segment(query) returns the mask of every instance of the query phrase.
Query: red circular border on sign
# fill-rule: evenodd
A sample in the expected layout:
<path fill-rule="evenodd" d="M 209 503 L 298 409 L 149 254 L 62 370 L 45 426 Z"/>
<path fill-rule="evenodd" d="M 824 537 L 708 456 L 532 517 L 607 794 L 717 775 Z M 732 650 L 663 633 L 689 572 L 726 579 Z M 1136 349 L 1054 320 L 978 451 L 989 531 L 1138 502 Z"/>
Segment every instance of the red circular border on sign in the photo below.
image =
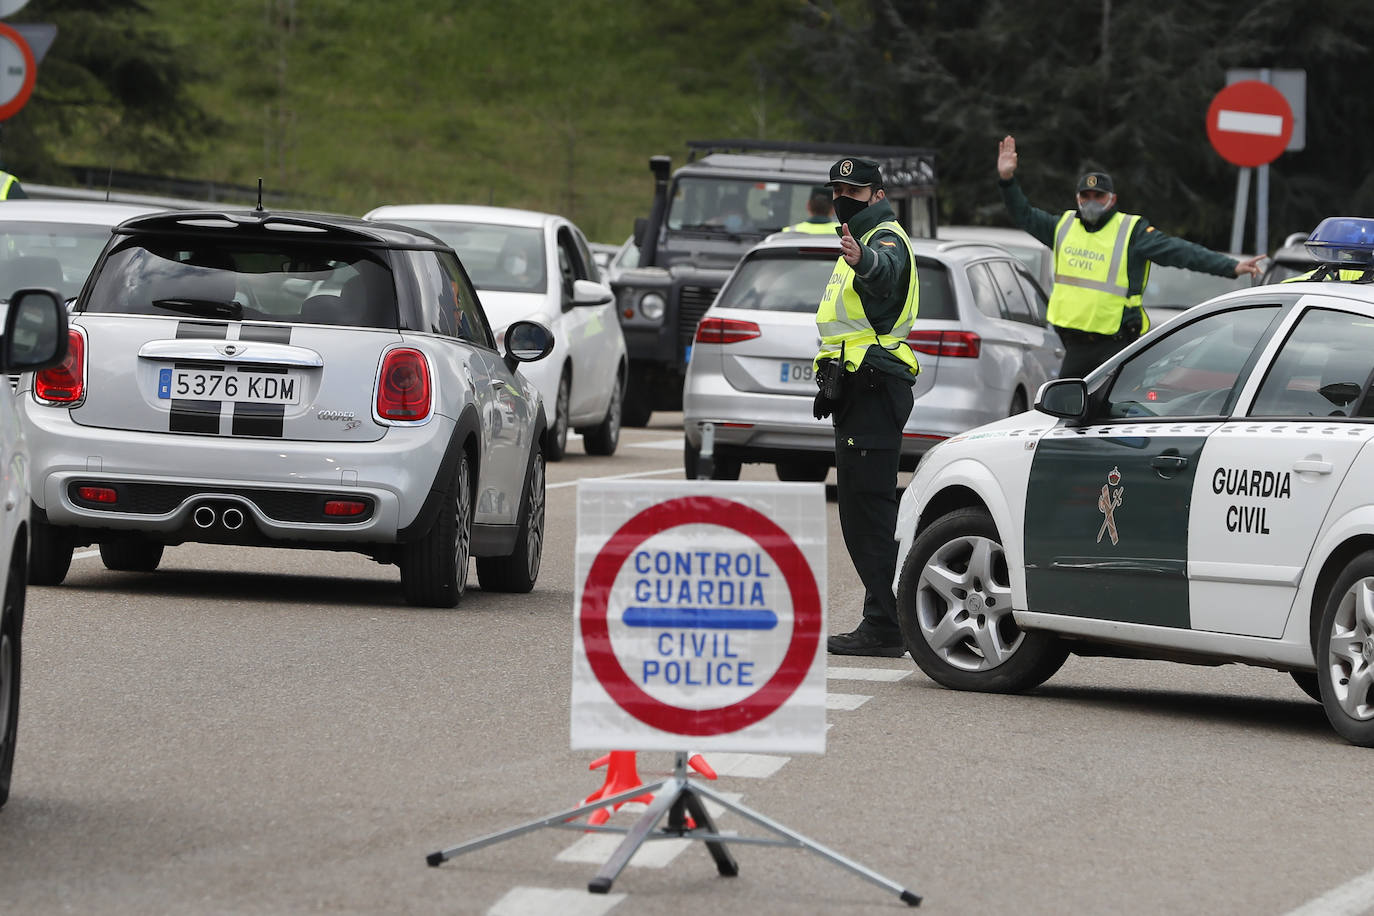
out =
<path fill-rule="evenodd" d="M 0 23 L 0 36 L 7 38 L 19 48 L 25 60 L 26 73 L 20 91 L 9 101 L 0 106 L 0 121 L 6 120 L 18 112 L 30 98 L 36 81 L 36 63 L 30 46 L 20 33 L 4 23 Z"/>
<path fill-rule="evenodd" d="M 595 676 L 614 702 L 637 720 L 660 730 L 688 736 L 712 736 L 736 731 L 762 720 L 779 708 L 804 680 L 812 664 L 821 629 L 821 604 L 815 580 L 803 554 L 785 531 L 761 513 L 735 501 L 705 496 L 678 498 L 649 507 L 627 521 L 604 544 L 587 575 L 581 607 L 580 626 L 587 659 Z M 629 555 L 647 539 L 670 528 L 693 523 L 710 524 L 732 529 L 756 541 L 777 565 L 787 582 L 793 606 L 793 630 L 790 645 L 774 675 L 754 693 L 732 705 L 698 710 L 684 709 L 658 700 L 639 687 L 627 674 L 612 649 L 607 612 L 611 587 Z"/>

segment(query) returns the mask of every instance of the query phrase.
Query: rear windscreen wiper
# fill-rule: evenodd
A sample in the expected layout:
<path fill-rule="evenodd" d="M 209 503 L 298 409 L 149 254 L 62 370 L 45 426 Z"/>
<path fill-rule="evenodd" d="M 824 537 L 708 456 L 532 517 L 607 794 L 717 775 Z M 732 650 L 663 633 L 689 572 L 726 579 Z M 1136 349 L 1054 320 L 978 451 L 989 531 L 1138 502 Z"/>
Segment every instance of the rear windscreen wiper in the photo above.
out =
<path fill-rule="evenodd" d="M 153 300 L 152 305 L 158 308 L 200 316 L 219 317 L 241 320 L 243 308 L 241 304 L 235 301 L 224 301 L 184 297 Z"/>

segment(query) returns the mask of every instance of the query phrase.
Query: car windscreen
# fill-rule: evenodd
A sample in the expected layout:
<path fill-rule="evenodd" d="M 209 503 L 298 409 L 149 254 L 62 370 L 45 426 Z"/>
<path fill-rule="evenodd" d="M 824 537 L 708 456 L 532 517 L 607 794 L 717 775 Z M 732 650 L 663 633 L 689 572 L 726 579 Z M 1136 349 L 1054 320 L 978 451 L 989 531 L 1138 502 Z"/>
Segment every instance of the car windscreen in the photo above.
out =
<path fill-rule="evenodd" d="M 547 289 L 544 238 L 542 229 L 491 224 L 450 221 L 404 220 L 405 224 L 433 235 L 454 249 L 475 286 L 480 290 L 544 293 Z"/>
<path fill-rule="evenodd" d="M 13 291 L 23 288 L 38 287 L 54 289 L 65 299 L 76 298 L 100 253 L 110 238 L 110 226 L 34 222 L 0 224 L 0 299 L 8 300 Z"/>
<path fill-rule="evenodd" d="M 815 312 L 836 264 L 838 249 L 821 248 L 817 249 L 784 249 L 758 252 L 742 262 L 715 304 L 720 307 L 811 313 Z M 918 301 L 918 318 L 954 319 L 956 315 L 947 268 L 939 262 L 918 257 L 916 261 L 919 284 Z"/>
<path fill-rule="evenodd" d="M 721 234 L 773 232 L 808 218 L 806 204 L 815 186 L 809 183 L 685 176 L 675 182 L 667 216 L 667 227 L 672 230 L 687 230 Z"/>
<path fill-rule="evenodd" d="M 395 329 L 398 325 L 395 283 L 390 269 L 378 254 L 362 247 L 288 240 L 238 241 L 136 236 L 119 243 L 102 263 L 88 298 L 77 307 L 86 312 L 276 321 Z"/>

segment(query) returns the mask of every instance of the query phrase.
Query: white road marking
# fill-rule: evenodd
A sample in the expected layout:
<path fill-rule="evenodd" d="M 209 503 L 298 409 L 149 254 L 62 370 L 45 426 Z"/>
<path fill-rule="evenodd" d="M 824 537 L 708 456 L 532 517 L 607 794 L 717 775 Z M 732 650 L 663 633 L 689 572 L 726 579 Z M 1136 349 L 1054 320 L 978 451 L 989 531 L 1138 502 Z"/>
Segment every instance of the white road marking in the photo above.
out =
<path fill-rule="evenodd" d="M 624 835 L 617 833 L 589 833 L 555 856 L 557 861 L 579 863 L 604 864 L 624 840 Z M 655 839 L 644 843 L 631 858 L 629 865 L 652 868 L 664 868 L 689 846 L 700 841 L 671 839 Z M 628 826 L 647 809 L 643 804 L 625 803 L 613 817 L 618 825 Z M 710 799 L 704 800 L 708 812 L 720 828 L 719 820 L 726 810 Z M 720 793 L 729 800 L 737 803 L 743 796 L 737 793 Z M 722 835 L 733 832 L 721 829 Z M 660 824 L 666 823 L 666 814 Z"/>
<path fill-rule="evenodd" d="M 648 442 L 636 443 L 630 443 L 631 447 L 653 449 L 682 451 L 684 444 L 684 439 L 681 437 L 672 439 L 656 440 Z"/>
<path fill-rule="evenodd" d="M 896 682 L 904 679 L 912 673 L 911 669 L 866 668 L 841 667 L 827 667 L 827 679 L 861 680 L 885 682 Z"/>
<path fill-rule="evenodd" d="M 1284 119 L 1280 116 L 1231 110 L 1218 111 L 1217 130 L 1268 136 L 1282 136 Z"/>
<path fill-rule="evenodd" d="M 1369 912 L 1374 906 L 1374 871 L 1369 871 L 1289 912 L 1284 916 L 1355 916 Z"/>
<path fill-rule="evenodd" d="M 626 895 L 622 893 L 595 895 L 579 889 L 553 889 L 517 886 L 513 888 L 487 911 L 487 916 L 542 916 L 549 913 L 557 913 L 563 916 L 602 916 L 618 904 Z"/>
<path fill-rule="evenodd" d="M 826 693 L 826 709 L 831 710 L 854 710 L 872 698 L 868 695 L 833 693 Z"/>
<path fill-rule="evenodd" d="M 77 552 L 73 554 L 72 559 L 75 560 L 83 559 L 100 556 L 98 548 L 93 550 L 89 550 Z"/>
<path fill-rule="evenodd" d="M 591 480 L 610 480 L 667 475 L 681 475 L 683 471 L 682 467 L 630 473 L 592 478 L 584 478 Z M 546 485 L 546 490 L 575 486 L 579 481 L 575 480 Z"/>

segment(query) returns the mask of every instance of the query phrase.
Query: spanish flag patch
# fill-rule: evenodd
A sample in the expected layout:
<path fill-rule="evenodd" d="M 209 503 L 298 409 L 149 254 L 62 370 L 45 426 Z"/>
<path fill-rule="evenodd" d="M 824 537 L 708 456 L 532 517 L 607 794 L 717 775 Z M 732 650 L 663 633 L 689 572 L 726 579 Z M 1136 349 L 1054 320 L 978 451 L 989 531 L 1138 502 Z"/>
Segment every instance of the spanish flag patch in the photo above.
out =
<path fill-rule="evenodd" d="M 879 244 L 888 247 L 896 247 L 896 243 L 891 241 L 880 241 Z"/>

